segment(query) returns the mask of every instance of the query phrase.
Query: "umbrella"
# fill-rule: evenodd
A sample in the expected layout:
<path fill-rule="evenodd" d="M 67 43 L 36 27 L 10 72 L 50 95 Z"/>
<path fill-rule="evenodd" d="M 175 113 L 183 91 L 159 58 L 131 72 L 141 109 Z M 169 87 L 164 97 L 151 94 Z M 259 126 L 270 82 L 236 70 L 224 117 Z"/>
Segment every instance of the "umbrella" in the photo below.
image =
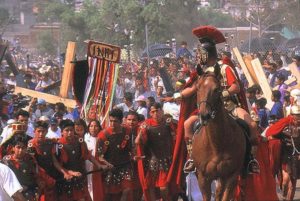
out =
<path fill-rule="evenodd" d="M 164 44 L 154 44 L 149 46 L 149 57 L 152 58 L 162 56 L 164 56 L 169 53 L 172 52 L 172 48 L 171 47 Z M 146 47 L 142 53 L 142 56 L 140 57 L 144 58 L 147 57 L 147 50 Z"/>
<path fill-rule="evenodd" d="M 277 51 L 282 52 L 288 53 L 289 52 L 293 52 L 295 48 L 300 47 L 300 37 L 296 37 L 298 38 L 293 38 L 285 41 L 280 44 L 277 49 Z"/>
<path fill-rule="evenodd" d="M 273 43 L 272 40 L 265 38 L 254 38 L 251 40 L 250 47 L 250 52 L 265 52 L 269 50 L 273 50 L 277 48 L 276 47 Z M 242 52 L 249 52 L 249 40 L 242 44 L 241 48 L 240 48 Z"/>

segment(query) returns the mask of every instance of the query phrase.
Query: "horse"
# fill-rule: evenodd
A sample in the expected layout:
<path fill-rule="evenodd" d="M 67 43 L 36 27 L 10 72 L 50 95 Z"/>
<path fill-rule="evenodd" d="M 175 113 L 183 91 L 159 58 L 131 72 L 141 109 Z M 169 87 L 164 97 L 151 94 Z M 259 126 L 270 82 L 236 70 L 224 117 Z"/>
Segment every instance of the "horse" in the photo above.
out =
<path fill-rule="evenodd" d="M 219 80 L 220 74 L 214 73 L 205 73 L 199 77 L 197 85 L 197 100 L 199 116 L 199 120 L 202 125 L 201 129 L 194 135 L 192 157 L 197 170 L 198 182 L 204 201 L 210 201 L 211 197 L 211 184 L 214 179 L 218 181 L 215 195 L 216 201 L 226 201 L 233 200 L 238 181 L 238 176 L 241 175 L 244 164 L 244 161 L 246 153 L 246 140 L 244 130 L 229 114 L 224 107 L 222 96 L 222 90 L 223 88 Z"/>

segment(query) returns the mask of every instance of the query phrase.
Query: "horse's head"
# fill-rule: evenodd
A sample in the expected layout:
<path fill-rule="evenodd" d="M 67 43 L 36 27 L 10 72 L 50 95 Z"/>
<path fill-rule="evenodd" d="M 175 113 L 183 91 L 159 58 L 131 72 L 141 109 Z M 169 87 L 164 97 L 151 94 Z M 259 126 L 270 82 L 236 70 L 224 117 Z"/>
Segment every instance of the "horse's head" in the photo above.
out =
<path fill-rule="evenodd" d="M 210 119 L 214 119 L 215 116 L 218 108 L 222 105 L 221 94 L 222 93 L 221 89 L 221 85 L 216 74 L 214 73 L 206 73 L 202 75 L 201 75 L 198 82 L 197 89 L 198 89 L 197 94 L 197 102 L 199 113 L 200 121 L 202 125 L 206 125 Z"/>

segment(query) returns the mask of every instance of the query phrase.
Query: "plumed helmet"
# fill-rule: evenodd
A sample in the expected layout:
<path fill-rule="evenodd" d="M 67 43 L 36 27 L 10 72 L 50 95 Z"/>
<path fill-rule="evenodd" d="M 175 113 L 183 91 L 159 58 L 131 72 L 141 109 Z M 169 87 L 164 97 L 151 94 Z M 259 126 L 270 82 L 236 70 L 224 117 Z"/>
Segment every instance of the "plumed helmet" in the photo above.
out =
<path fill-rule="evenodd" d="M 216 44 L 225 42 L 226 40 L 224 36 L 219 30 L 212 26 L 200 26 L 198 27 L 193 29 L 192 31 L 195 36 L 198 37 L 200 44 L 197 49 L 200 58 L 200 64 L 205 65 L 206 65 L 208 58 L 217 58 L 217 55 Z"/>

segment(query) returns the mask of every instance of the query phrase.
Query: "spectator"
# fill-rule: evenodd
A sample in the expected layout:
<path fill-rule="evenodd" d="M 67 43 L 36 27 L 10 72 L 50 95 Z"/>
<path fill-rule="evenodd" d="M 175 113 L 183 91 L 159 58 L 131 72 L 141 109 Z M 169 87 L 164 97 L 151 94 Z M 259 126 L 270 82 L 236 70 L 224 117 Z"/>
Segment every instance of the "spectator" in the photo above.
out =
<path fill-rule="evenodd" d="M 44 99 L 38 99 L 37 102 L 37 108 L 33 115 L 33 119 L 38 120 L 41 116 L 45 116 L 49 118 L 50 119 L 54 113 L 53 108 L 52 110 L 49 106 L 48 108 L 46 102 Z"/>
<path fill-rule="evenodd" d="M 15 117 L 16 122 L 20 123 L 24 125 L 24 131 L 29 138 L 32 138 L 34 135 L 34 130 L 31 124 L 29 124 L 29 114 L 28 112 L 23 110 L 19 110 L 16 114 L 16 119 Z M 1 136 L 2 138 L 2 142 L 6 141 L 8 137 L 12 134 L 14 128 L 10 127 L 9 128 L 2 132 Z"/>
<path fill-rule="evenodd" d="M 278 74 L 275 81 L 276 85 L 277 87 L 278 85 L 278 90 L 280 91 L 281 95 L 280 101 L 283 103 L 284 101 L 284 97 L 286 93 L 288 86 L 284 83 L 285 79 L 285 76 L 281 74 Z"/>
<path fill-rule="evenodd" d="M 35 88 L 36 92 L 37 91 L 43 92 L 45 88 L 52 84 L 54 82 L 49 78 L 49 74 L 47 73 L 45 73 L 41 75 L 40 78 L 40 79 L 37 84 Z"/>
<path fill-rule="evenodd" d="M 190 52 L 187 48 L 187 43 L 186 41 L 182 41 L 181 43 L 181 47 L 177 50 L 176 54 L 176 58 L 179 59 L 181 57 L 193 58 L 192 57 L 192 56 Z"/>
<path fill-rule="evenodd" d="M 85 134 L 89 131 L 88 130 L 87 126 L 84 120 L 83 119 L 79 119 L 74 122 L 75 125 L 74 129 L 75 127 L 75 135 L 79 138 L 84 138 Z"/>
<path fill-rule="evenodd" d="M 59 127 L 58 126 L 58 120 L 54 117 L 53 116 L 50 120 L 50 128 L 49 126 L 48 131 L 46 135 L 46 138 L 55 139 L 57 139 L 61 137 L 61 131 Z"/>
<path fill-rule="evenodd" d="M 268 81 L 271 88 L 274 88 L 275 86 L 275 80 L 277 76 L 280 73 L 277 70 L 277 64 L 275 63 L 270 63 L 269 66 L 267 76 Z"/>
<path fill-rule="evenodd" d="M 115 104 L 114 109 L 118 109 L 122 110 L 123 113 L 128 112 L 131 110 L 133 110 L 133 97 L 131 93 L 127 92 L 126 92 L 124 96 L 124 102 L 116 105 Z"/>
<path fill-rule="evenodd" d="M 147 107 L 146 105 L 146 101 L 145 97 L 141 95 L 142 96 L 140 96 L 135 100 L 137 104 L 137 107 L 136 112 L 139 114 L 143 115 L 145 118 L 146 120 L 148 113 Z"/>
<path fill-rule="evenodd" d="M 68 112 L 66 107 L 65 106 L 62 102 L 57 102 L 55 105 L 55 113 L 59 113 L 63 114 L 63 119 L 69 119 L 73 121 L 74 121 L 74 118 L 71 113 Z"/>
<path fill-rule="evenodd" d="M 270 115 L 274 115 L 278 118 L 276 119 L 280 119 L 284 117 L 283 112 L 283 105 L 280 101 L 281 95 L 280 91 L 276 90 L 275 89 L 272 93 L 272 100 L 274 103 L 274 104 L 270 112 Z"/>
<path fill-rule="evenodd" d="M 268 127 L 268 124 L 269 112 L 265 106 L 266 106 L 267 102 L 268 101 L 264 98 L 261 98 L 255 101 L 255 102 L 258 113 L 259 120 L 259 124 L 258 124 L 260 128 L 264 129 L 263 130 Z"/>

